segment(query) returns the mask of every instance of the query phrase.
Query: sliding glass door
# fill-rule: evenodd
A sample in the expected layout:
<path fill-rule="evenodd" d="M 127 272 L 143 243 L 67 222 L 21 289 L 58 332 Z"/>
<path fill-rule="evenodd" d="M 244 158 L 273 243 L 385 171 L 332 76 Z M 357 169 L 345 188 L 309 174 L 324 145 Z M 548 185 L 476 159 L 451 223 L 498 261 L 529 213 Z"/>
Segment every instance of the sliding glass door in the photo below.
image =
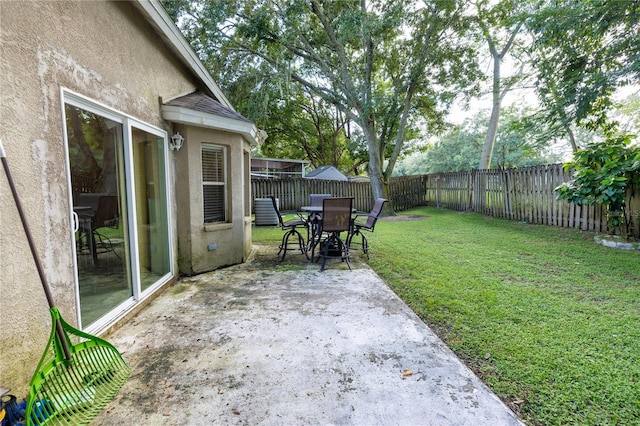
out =
<path fill-rule="evenodd" d="M 171 245 L 169 233 L 166 163 L 166 134 L 162 131 L 70 94 L 65 97 L 65 118 L 74 223 L 73 243 L 76 255 L 77 291 L 82 328 L 100 326 L 139 301 L 155 288 L 171 277 Z"/>
<path fill-rule="evenodd" d="M 135 189 L 136 199 L 136 221 L 139 267 L 141 290 L 146 290 L 164 276 L 170 272 L 170 262 L 167 209 L 166 201 L 167 197 L 166 178 L 166 167 L 164 159 L 164 138 L 146 132 L 140 129 L 133 128 L 132 133 Z"/>
<path fill-rule="evenodd" d="M 123 125 L 104 116 L 67 104 L 65 108 L 67 124 L 67 135 L 75 227 L 74 241 L 76 252 L 78 291 L 82 324 L 91 324 L 119 305 L 131 298 L 133 294 L 130 268 L 127 261 L 130 257 L 129 232 L 127 221 L 128 202 L 124 182 L 124 166 Z"/>

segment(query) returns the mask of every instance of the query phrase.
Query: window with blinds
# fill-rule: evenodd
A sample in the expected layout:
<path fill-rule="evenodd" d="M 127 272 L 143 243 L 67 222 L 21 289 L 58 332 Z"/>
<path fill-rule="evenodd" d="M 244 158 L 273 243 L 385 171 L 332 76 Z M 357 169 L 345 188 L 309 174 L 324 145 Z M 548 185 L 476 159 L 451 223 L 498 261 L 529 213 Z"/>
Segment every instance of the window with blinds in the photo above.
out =
<path fill-rule="evenodd" d="M 203 197 L 204 223 L 221 222 L 226 222 L 226 194 L 227 190 L 226 179 L 226 156 L 225 148 L 212 145 L 202 144 L 202 173 Z"/>

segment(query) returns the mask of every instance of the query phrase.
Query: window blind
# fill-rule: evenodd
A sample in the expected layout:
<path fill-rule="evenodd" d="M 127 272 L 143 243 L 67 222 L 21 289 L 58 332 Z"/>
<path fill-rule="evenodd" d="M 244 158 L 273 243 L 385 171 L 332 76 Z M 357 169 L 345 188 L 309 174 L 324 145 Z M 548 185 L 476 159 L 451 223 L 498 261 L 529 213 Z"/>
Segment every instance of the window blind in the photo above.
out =
<path fill-rule="evenodd" d="M 224 222 L 226 218 L 226 170 L 225 153 L 224 148 L 210 145 L 202 145 L 202 170 L 204 223 L 219 222 Z"/>

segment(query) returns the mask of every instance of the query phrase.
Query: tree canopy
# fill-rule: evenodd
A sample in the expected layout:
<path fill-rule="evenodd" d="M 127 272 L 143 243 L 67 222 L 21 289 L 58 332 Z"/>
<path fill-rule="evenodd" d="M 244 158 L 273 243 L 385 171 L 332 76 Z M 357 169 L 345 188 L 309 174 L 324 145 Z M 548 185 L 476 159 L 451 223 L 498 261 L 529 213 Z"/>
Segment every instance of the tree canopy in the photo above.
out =
<path fill-rule="evenodd" d="M 487 112 L 481 111 L 472 117 L 467 119 L 461 124 L 453 126 L 422 153 L 414 154 L 400 161 L 394 175 L 409 175 L 464 171 L 478 169 L 489 121 Z M 539 141 L 535 136 L 535 130 L 529 127 L 519 125 L 519 119 L 527 113 L 514 106 L 504 108 L 503 117 L 496 131 L 495 151 L 491 163 L 491 168 L 512 168 L 555 163 L 561 160 L 560 154 L 549 149 L 547 145 Z"/>
<path fill-rule="evenodd" d="M 400 157 L 418 146 L 410 141 L 426 141 L 447 128 L 447 149 L 458 149 L 449 156 L 466 159 L 461 163 L 498 167 L 525 161 L 509 160 L 505 148 L 526 140 L 521 151 L 536 158 L 540 142 L 546 143 L 566 134 L 574 141 L 584 127 L 607 135 L 617 129 L 612 113 L 614 89 L 640 81 L 640 0 L 613 0 L 605 2 L 591 0 L 491 1 L 481 0 L 217 0 L 161 0 L 236 108 L 270 134 L 261 151 L 268 156 L 309 159 L 313 165 L 332 164 L 343 170 L 358 173 L 367 165 L 374 197 L 386 196 L 386 185 Z M 534 84 L 542 109 L 524 118 L 508 117 L 511 144 L 505 144 L 505 131 L 499 122 L 502 98 L 516 80 L 513 75 L 504 78 L 500 71 L 501 62 L 514 49 L 525 73 Z M 492 114 L 481 119 L 486 121 L 477 160 L 467 161 L 466 156 L 476 152 L 477 134 L 467 135 L 468 128 L 449 128 L 444 120 L 453 99 L 477 94 L 480 84 L 490 80 L 493 94 Z M 481 73 L 478 58 L 486 55 L 487 46 L 492 59 L 492 73 Z M 436 152 L 425 161 L 436 161 Z"/>
<path fill-rule="evenodd" d="M 536 88 L 544 109 L 544 116 L 548 122 L 555 123 L 555 132 L 561 132 L 575 123 L 607 132 L 615 130 L 615 124 L 609 115 L 613 105 L 612 96 L 617 88 L 639 83 L 640 77 L 640 0 L 614 0 L 606 1 L 580 0 L 544 0 L 537 9 L 526 17 L 527 26 L 536 39 L 532 49 L 532 60 L 538 74 Z"/>
<path fill-rule="evenodd" d="M 359 129 L 368 149 L 368 165 L 374 198 L 386 196 L 386 185 L 405 142 L 407 130 L 418 126 L 429 129 L 441 128 L 447 107 L 459 91 L 472 87 L 478 76 L 473 51 L 465 35 L 470 27 L 470 19 L 463 0 L 434 0 L 426 2 L 401 0 L 319 1 L 288 0 L 276 1 L 245 0 L 241 1 L 201 2 L 194 1 L 168 5 L 177 20 L 182 19 L 184 31 L 204 53 L 205 60 L 215 52 L 221 54 L 231 53 L 232 63 L 248 61 L 259 70 L 263 78 L 271 78 L 285 95 L 295 91 L 294 86 L 304 87 L 306 91 L 334 107 Z"/>

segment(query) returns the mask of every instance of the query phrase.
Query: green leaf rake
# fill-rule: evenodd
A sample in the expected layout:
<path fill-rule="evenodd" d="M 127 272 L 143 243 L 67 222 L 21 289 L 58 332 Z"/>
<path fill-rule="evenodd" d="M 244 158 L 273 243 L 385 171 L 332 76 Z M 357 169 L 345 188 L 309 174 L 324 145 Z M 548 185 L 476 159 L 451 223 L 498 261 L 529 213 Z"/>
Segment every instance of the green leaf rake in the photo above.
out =
<path fill-rule="evenodd" d="M 131 371 L 116 348 L 105 340 L 72 327 L 63 319 L 54 303 L 53 298 L 34 244 L 32 236 L 8 166 L 4 149 L 0 140 L 0 157 L 37 269 L 50 309 L 52 320 L 52 329 L 49 341 L 31 381 L 26 413 L 26 425 L 78 425 L 89 424 L 113 398 L 128 378 Z"/>

